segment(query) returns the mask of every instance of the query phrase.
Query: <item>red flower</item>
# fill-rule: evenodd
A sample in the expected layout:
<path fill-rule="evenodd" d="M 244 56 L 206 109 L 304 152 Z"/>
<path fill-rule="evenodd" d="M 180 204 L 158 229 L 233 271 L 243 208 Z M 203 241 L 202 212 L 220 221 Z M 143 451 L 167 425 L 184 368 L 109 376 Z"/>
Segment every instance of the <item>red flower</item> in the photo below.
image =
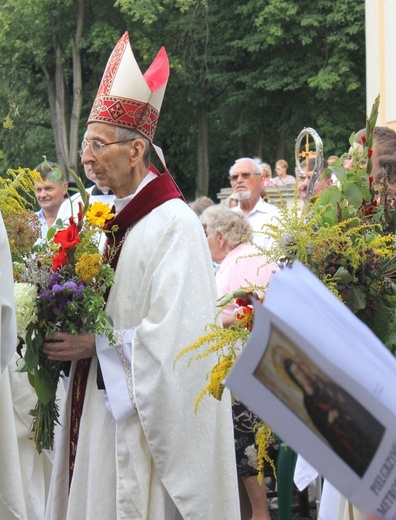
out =
<path fill-rule="evenodd" d="M 248 299 L 248 296 L 253 295 L 253 292 L 249 291 L 250 292 L 246 292 L 246 297 L 242 298 L 236 298 L 235 302 L 238 306 L 242 307 L 244 306 L 251 305 L 251 301 L 249 297 Z"/>
<path fill-rule="evenodd" d="M 55 271 L 59 269 L 67 264 L 67 259 L 65 250 L 62 248 L 60 248 L 58 254 L 54 256 L 52 264 L 52 270 Z"/>
<path fill-rule="evenodd" d="M 253 308 L 250 306 L 246 306 L 242 308 L 244 316 L 245 315 L 249 315 L 253 314 Z"/>
<path fill-rule="evenodd" d="M 364 135 L 362 135 L 361 138 L 362 143 L 364 144 L 366 141 L 366 136 Z"/>
<path fill-rule="evenodd" d="M 235 301 L 236 305 L 240 306 L 238 307 L 243 307 L 248 305 L 250 304 L 250 300 L 247 298 L 237 298 Z"/>
<path fill-rule="evenodd" d="M 377 200 L 374 200 L 368 204 L 366 203 L 361 205 L 361 210 L 363 214 L 363 215 L 368 216 L 374 214 L 377 210 Z"/>
<path fill-rule="evenodd" d="M 83 209 L 82 202 L 79 202 L 78 205 L 79 209 L 77 215 L 77 225 L 79 230 L 81 230 L 83 226 Z"/>
<path fill-rule="evenodd" d="M 237 309 L 235 314 L 237 319 L 242 320 L 246 317 L 251 316 L 253 313 L 253 308 L 249 306 L 242 306 Z"/>
<path fill-rule="evenodd" d="M 80 241 L 80 237 L 79 237 L 77 225 L 72 220 L 69 227 L 64 230 L 58 231 L 54 236 L 54 242 L 61 245 L 65 250 L 67 250 L 77 245 Z"/>
<path fill-rule="evenodd" d="M 369 158 L 371 157 L 373 153 L 373 149 L 369 149 L 367 155 L 368 159 Z"/>

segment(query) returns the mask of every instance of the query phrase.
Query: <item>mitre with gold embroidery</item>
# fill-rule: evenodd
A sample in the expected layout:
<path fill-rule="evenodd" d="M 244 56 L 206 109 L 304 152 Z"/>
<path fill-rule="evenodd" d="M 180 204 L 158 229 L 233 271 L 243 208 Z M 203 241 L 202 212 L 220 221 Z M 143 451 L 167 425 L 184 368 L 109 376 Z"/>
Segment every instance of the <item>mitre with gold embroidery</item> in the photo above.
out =
<path fill-rule="evenodd" d="M 126 31 L 116 45 L 109 59 L 94 102 L 87 123 L 101 122 L 138 131 L 152 143 L 169 75 L 169 64 L 167 54 L 163 46 L 148 69 L 143 76 L 135 58 L 129 40 L 129 35 Z"/>

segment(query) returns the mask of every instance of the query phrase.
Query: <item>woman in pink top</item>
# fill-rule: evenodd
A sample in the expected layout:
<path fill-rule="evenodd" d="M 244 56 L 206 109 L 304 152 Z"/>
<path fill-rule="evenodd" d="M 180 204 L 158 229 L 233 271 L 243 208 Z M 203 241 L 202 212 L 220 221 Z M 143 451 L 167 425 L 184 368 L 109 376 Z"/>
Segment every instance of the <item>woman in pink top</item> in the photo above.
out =
<path fill-rule="evenodd" d="M 263 176 L 263 186 L 269 186 L 273 184 L 272 174 L 272 170 L 270 165 L 267 163 L 262 163 L 260 166 Z"/>
<path fill-rule="evenodd" d="M 220 265 L 216 273 L 216 281 L 219 298 L 230 292 L 242 288 L 254 288 L 262 297 L 273 274 L 279 267 L 271 262 L 248 240 L 252 231 L 244 213 L 232 211 L 220 203 L 208 208 L 201 214 L 201 221 L 204 227 L 213 261 Z M 235 320 L 234 312 L 238 306 L 232 302 L 222 313 L 223 326 L 228 327 L 234 324 Z"/>
<path fill-rule="evenodd" d="M 266 288 L 274 272 L 278 269 L 277 265 L 269 262 L 249 240 L 251 228 L 244 213 L 232 211 L 222 204 L 209 207 L 202 214 L 200 218 L 205 230 L 213 262 L 220 264 L 216 272 L 216 279 L 219 298 L 227 293 L 241 288 L 254 289 L 260 296 L 264 294 Z M 265 487 L 259 485 L 257 477 L 257 448 L 255 441 L 254 425 L 259 419 L 234 396 L 233 408 L 234 435 L 239 489 L 241 513 L 241 519 L 270 520 Z M 233 325 L 235 321 L 234 311 L 239 307 L 234 302 L 226 307 L 222 314 L 223 327 L 228 327 Z"/>

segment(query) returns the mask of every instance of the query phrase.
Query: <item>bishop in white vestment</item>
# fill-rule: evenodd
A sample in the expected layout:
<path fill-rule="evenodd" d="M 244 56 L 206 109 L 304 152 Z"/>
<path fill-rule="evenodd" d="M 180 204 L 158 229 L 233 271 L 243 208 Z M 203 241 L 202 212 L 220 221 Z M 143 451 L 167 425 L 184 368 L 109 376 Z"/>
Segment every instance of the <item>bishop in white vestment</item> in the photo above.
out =
<path fill-rule="evenodd" d="M 216 295 L 210 255 L 203 229 L 196 215 L 188 206 L 167 170 L 159 174 L 147 159 L 170 67 L 163 48 L 143 77 L 138 68 L 126 33 L 120 40 L 110 58 L 90 116 L 82 147 L 82 163 L 90 164 L 101 186 L 108 186 L 115 195 L 116 216 L 104 226 L 109 231 L 106 252 L 115 272 L 115 281 L 108 296 L 106 309 L 113 319 L 118 345 L 110 347 L 106 338 L 85 334 L 76 337 L 66 333 L 57 333 L 44 344 L 46 354 L 53 360 L 72 360 L 69 390 L 56 451 L 50 494 L 46 515 L 46 520 L 122 520 L 238 520 L 239 510 L 230 395 L 226 394 L 220 402 L 211 397 L 205 398 L 196 414 L 194 410 L 195 400 L 206 383 L 206 374 L 216 363 L 216 358 L 207 358 L 188 366 L 186 359 L 173 364 L 178 353 L 205 333 L 205 327 L 214 320 Z M 84 364 L 89 366 L 86 384 L 81 384 Z M 85 393 L 80 413 L 76 413 L 82 389 Z"/>

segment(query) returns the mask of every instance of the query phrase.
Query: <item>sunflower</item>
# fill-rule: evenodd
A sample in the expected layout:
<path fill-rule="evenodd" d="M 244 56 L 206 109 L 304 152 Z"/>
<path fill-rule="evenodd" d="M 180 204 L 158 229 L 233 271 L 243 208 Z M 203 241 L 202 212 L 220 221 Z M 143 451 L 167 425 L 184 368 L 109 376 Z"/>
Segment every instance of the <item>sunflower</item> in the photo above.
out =
<path fill-rule="evenodd" d="M 107 204 L 100 202 L 94 202 L 89 209 L 86 214 L 86 218 L 90 224 L 94 226 L 103 227 L 106 221 L 111 219 L 114 217 L 114 213 L 112 213 L 112 208 Z"/>

